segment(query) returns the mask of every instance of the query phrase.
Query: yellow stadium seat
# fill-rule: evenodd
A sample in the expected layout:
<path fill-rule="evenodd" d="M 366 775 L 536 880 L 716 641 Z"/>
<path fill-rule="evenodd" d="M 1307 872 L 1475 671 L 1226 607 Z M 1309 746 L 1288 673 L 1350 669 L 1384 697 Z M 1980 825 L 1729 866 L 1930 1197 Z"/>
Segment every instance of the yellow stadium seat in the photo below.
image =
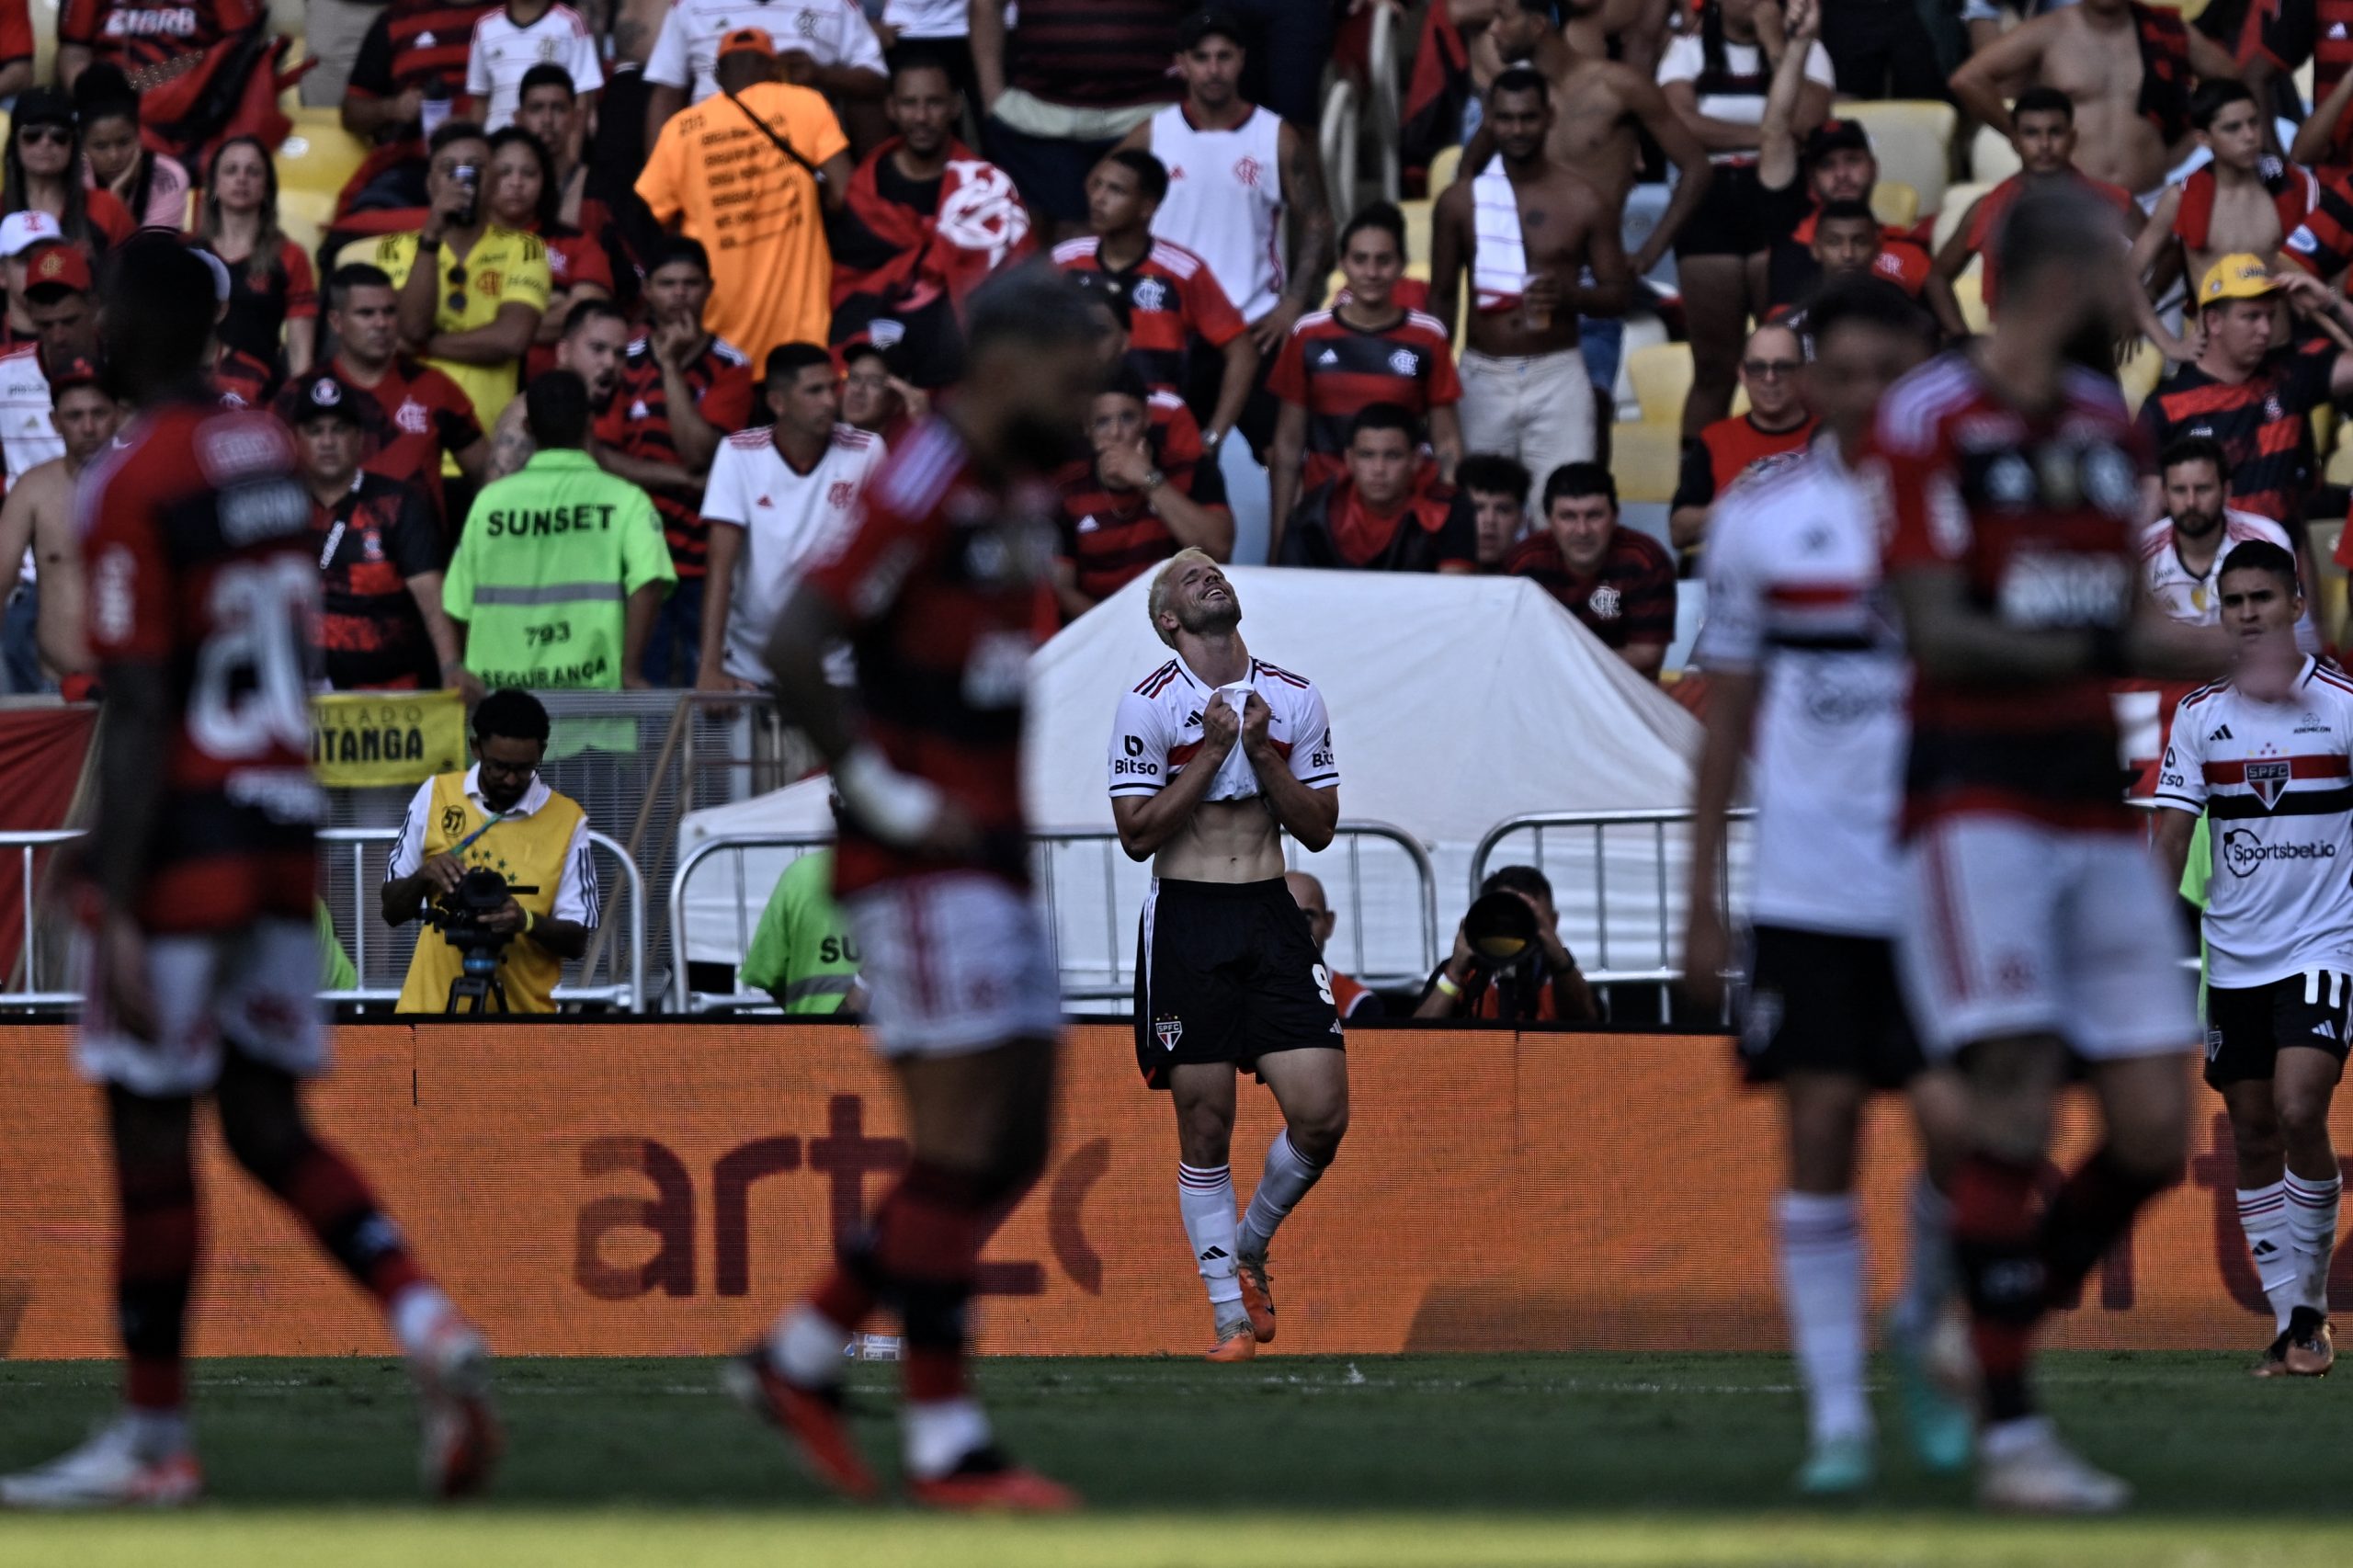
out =
<path fill-rule="evenodd" d="M 2325 476 L 2328 483 L 2353 485 L 2353 439 L 2342 443 L 2329 455 L 2325 467 Z"/>
<path fill-rule="evenodd" d="M 1970 169 L 1972 180 L 1982 182 L 1996 182 L 2020 170 L 2022 163 L 2015 148 L 2008 140 L 1989 127 L 1980 126 L 1971 144 Z"/>
<path fill-rule="evenodd" d="M 1950 148 L 1958 125 L 1958 113 L 1951 104 L 1935 101 L 1893 101 L 1841 103 L 1834 113 L 1860 121 L 1870 135 L 1882 181 L 1896 180 L 1912 186 L 1917 193 L 1919 211 L 1938 212 L 1949 176 Z"/>
<path fill-rule="evenodd" d="M 1688 343 L 1670 342 L 1635 349 L 1627 358 L 1627 372 L 1644 423 L 1678 426 L 1694 376 L 1692 354 Z"/>
<path fill-rule="evenodd" d="M 1440 149 L 1432 158 L 1427 174 L 1427 192 L 1433 199 L 1454 182 L 1459 173 L 1463 151 L 1460 144 Z"/>
<path fill-rule="evenodd" d="M 1400 208 L 1405 222 L 1407 261 L 1427 264 L 1430 261 L 1430 251 L 1433 200 L 1402 201 Z"/>
<path fill-rule="evenodd" d="M 34 80 L 38 83 L 51 83 L 55 81 L 54 60 L 58 29 L 61 17 L 62 0 L 30 0 L 29 11 L 35 42 Z"/>
<path fill-rule="evenodd" d="M 332 118 L 322 118 L 319 110 L 311 110 L 296 120 L 295 128 L 275 155 L 281 192 L 294 190 L 318 191 L 331 197 L 338 193 L 369 153 L 368 145 L 343 130 Z"/>
<path fill-rule="evenodd" d="M 1881 178 L 1873 188 L 1870 204 L 1874 214 L 1885 228 L 1908 231 L 1917 222 L 1922 205 L 1920 193 L 1908 183 Z"/>
<path fill-rule="evenodd" d="M 2325 404 L 2313 410 L 2309 418 L 2314 451 L 2332 455 L 2340 437 L 2338 415 L 2334 405 Z"/>
<path fill-rule="evenodd" d="M 307 255 L 314 255 L 321 238 L 335 216 L 335 192 L 299 189 L 281 189 L 278 203 L 279 229 Z"/>
<path fill-rule="evenodd" d="M 1973 264 L 1972 268 L 1954 280 L 1953 292 L 1965 322 L 1972 333 L 1983 334 L 1990 328 L 1990 314 L 1984 301 L 1982 288 L 1982 273 Z"/>
<path fill-rule="evenodd" d="M 2119 379 L 2129 408 L 2136 416 L 2142 404 L 2154 389 L 2164 374 L 2165 363 L 2162 355 L 2146 338 L 2138 339 L 2119 370 Z"/>
<path fill-rule="evenodd" d="M 1645 421 L 1614 426 L 1611 434 L 1611 471 L 1616 480 L 1621 502 L 1631 504 L 1664 504 L 1671 502 L 1679 482 L 1682 449 L 1679 427 L 1677 424 Z"/>
<path fill-rule="evenodd" d="M 1973 205 L 1994 187 L 1989 183 L 1966 182 L 1948 186 L 1943 204 L 1938 210 L 1933 233 L 1933 244 L 1939 251 L 1963 221 Z"/>

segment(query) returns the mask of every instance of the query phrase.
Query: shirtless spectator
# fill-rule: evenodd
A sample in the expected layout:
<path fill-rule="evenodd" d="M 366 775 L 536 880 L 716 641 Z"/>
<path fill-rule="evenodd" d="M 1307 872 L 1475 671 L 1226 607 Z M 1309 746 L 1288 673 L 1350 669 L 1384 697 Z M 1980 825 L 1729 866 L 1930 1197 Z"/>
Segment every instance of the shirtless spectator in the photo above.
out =
<path fill-rule="evenodd" d="M 1641 135 L 1648 135 L 1677 173 L 1665 210 L 1631 256 L 1634 278 L 1646 277 L 1666 254 L 1706 197 L 1713 174 L 1708 153 L 1649 76 L 1605 55 L 1583 55 L 1552 22 L 1552 0 L 1506 0 L 1487 32 L 1506 60 L 1536 69 L 1549 82 L 1556 112 L 1545 151 L 1549 159 L 1583 176 L 1620 216 L 1623 240 L 1626 199 L 1642 169 Z M 1622 335 L 1612 324 L 1594 323 L 1584 333 L 1584 352 L 1595 384 L 1605 391 L 1615 385 Z M 1494 131 L 1483 124 L 1465 148 L 1461 167 L 1470 176 L 1480 172 L 1494 154 Z"/>
<path fill-rule="evenodd" d="M 1750 397 L 1750 411 L 1711 424 L 1697 437 L 1686 440 L 1680 481 L 1673 498 L 1669 521 L 1671 540 L 1678 551 L 1691 556 L 1704 544 L 1711 506 L 1722 492 L 1750 473 L 1802 451 L 1813 437 L 1816 421 L 1799 396 L 1798 377 L 1806 359 L 1801 337 L 1788 325 L 1768 323 L 1750 335 L 1740 367 L 1741 382 Z"/>
<path fill-rule="evenodd" d="M 1527 506 L 1533 482 L 1528 471 L 1515 460 L 1492 454 L 1468 455 L 1456 469 L 1456 487 L 1470 501 L 1476 543 L 1476 567 L 1481 574 L 1498 574 L 1527 525 Z"/>
<path fill-rule="evenodd" d="M 2131 263 L 2134 275 L 2148 278 L 2147 294 L 2140 302 L 2141 328 L 2169 359 L 2180 362 L 2197 358 L 2197 349 L 2165 327 L 2154 305 L 2182 278 L 2203 278 L 2226 255 L 2249 254 L 2272 262 L 2287 239 L 2302 226 L 2319 193 L 2312 175 L 2265 151 L 2265 127 L 2253 93 L 2241 82 L 2225 79 L 2202 83 L 2192 98 L 2191 119 L 2213 158 L 2161 196 L 2133 249 Z"/>
<path fill-rule="evenodd" d="M 1632 285 L 1612 211 L 1590 183 L 1546 156 L 1552 114 L 1546 80 L 1533 70 L 1516 68 L 1500 74 L 1489 95 L 1487 119 L 1501 153 L 1480 176 L 1455 183 L 1437 201 L 1433 216 L 1431 312 L 1440 322 L 1453 321 L 1467 274 L 1473 292 L 1460 369 L 1463 389 L 1461 419 L 1464 449 L 1511 456 L 1537 473 L 1593 457 L 1598 441 L 1594 391 L 1578 347 L 1580 315 L 1619 315 L 1626 307 Z M 1520 243 L 1481 263 L 1478 208 L 1488 206 L 1490 229 L 1517 218 Z M 1589 285 L 1575 281 L 1588 266 L 1596 280 Z"/>
<path fill-rule="evenodd" d="M 2183 23 L 2177 12 L 2144 6 L 2134 0 L 2084 0 L 2024 22 L 1969 59 L 1950 77 L 1950 92 L 1964 112 L 2017 142 L 2017 131 L 2006 101 L 2038 83 L 2064 92 L 2074 104 L 2080 142 L 2077 161 L 2086 174 L 2151 199 L 2166 176 L 2191 150 L 2190 97 L 2195 80 L 2238 76 L 2239 68 L 2222 46 Z"/>
<path fill-rule="evenodd" d="M 2077 142 L 2074 101 L 2055 88 L 2037 85 L 2021 93 L 2012 109 L 2013 139 L 2023 166 L 1974 201 L 1938 253 L 1924 297 L 1948 335 L 1963 336 L 1969 331 L 1950 286 L 1964 273 L 1972 256 L 1981 258 L 1980 294 L 1989 312 L 1998 307 L 1999 278 L 1995 236 L 2005 215 L 2022 195 L 2049 184 L 2072 183 L 2118 208 L 2129 233 L 2139 233 L 2146 221 L 2132 195 L 2120 187 L 2086 177 L 2074 164 Z"/>
<path fill-rule="evenodd" d="M 1764 163 L 1768 93 L 1789 106 L 1780 118 L 1785 160 L 1793 150 L 1787 128 L 1819 124 L 1828 114 L 1833 76 L 1829 56 L 1819 41 L 1819 15 L 1812 0 L 1794 0 L 1787 27 L 1778 0 L 1701 0 L 1697 28 L 1674 40 L 1658 68 L 1663 88 L 1678 115 L 1709 150 L 1716 170 L 1705 203 L 1677 241 L 1676 251 L 1695 371 L 1683 416 L 1684 434 L 1690 437 L 1730 412 L 1739 356 L 1748 320 L 1768 309 L 1750 262 L 1797 222 L 1794 214 L 1785 223 L 1765 197 Z M 1792 158 L 1783 163 L 1779 181 L 1794 185 Z M 1868 179 L 1859 192 L 1824 192 L 1824 196 L 1869 194 Z"/>
<path fill-rule="evenodd" d="M 77 699 L 94 665 L 85 638 L 81 563 L 74 517 L 76 481 L 85 465 L 106 447 L 121 423 L 124 410 L 103 387 L 95 361 L 84 356 L 42 356 L 54 403 L 51 420 L 63 444 L 63 455 L 36 465 L 15 482 L 0 509 L 0 559 L 8 562 L 13 583 L 28 546 L 33 555 L 41 589 L 37 607 L 37 647 L 45 671 L 62 678 L 68 699 Z"/>

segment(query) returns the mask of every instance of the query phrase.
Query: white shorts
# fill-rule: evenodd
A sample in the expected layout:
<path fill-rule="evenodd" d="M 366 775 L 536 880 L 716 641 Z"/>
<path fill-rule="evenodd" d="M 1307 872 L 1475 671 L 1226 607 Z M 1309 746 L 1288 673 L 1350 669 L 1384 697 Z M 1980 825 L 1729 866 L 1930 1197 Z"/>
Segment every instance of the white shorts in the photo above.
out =
<path fill-rule="evenodd" d="M 2063 830 L 2013 815 L 1949 817 L 1923 828 L 1907 846 L 1904 923 L 1898 960 L 1915 1026 L 1931 1057 L 1944 1057 L 1976 1040 L 2029 1033 L 2055 1033 L 2087 1061 L 2188 1052 L 2198 1039 L 2193 986 L 2172 901 L 2141 838 L 2131 832 L 2094 833 Z"/>
<path fill-rule="evenodd" d="M 1597 455 L 1596 402 L 1592 378 L 1581 350 L 1574 347 L 1541 356 L 1498 358 L 1465 350 L 1459 361 L 1463 392 L 1459 409 L 1465 451 L 1499 454 L 1519 460 L 1533 479 L 1532 506 L 1538 506 L 1544 483 L 1553 471 L 1565 463 L 1590 460 Z"/>
<path fill-rule="evenodd" d="M 138 1040 L 114 1026 L 107 1012 L 95 950 L 85 938 L 78 944 L 75 967 L 85 1000 L 76 1044 L 76 1064 L 85 1077 L 153 1098 L 191 1097 L 210 1090 L 218 1081 L 225 1048 L 301 1077 L 315 1076 L 325 1067 L 325 1036 L 316 995 L 322 975 L 316 927 L 313 922 L 266 918 L 236 930 L 198 935 L 157 935 L 147 940 L 147 970 L 159 1033 L 153 1042 Z"/>
<path fill-rule="evenodd" d="M 947 1056 L 985 1050 L 1023 1039 L 1052 1039 L 1061 1031 L 1059 973 L 1039 910 L 1027 893 L 985 872 L 954 872 L 888 882 L 851 894 L 844 905 L 862 960 L 861 974 L 877 1043 L 885 1056 Z"/>

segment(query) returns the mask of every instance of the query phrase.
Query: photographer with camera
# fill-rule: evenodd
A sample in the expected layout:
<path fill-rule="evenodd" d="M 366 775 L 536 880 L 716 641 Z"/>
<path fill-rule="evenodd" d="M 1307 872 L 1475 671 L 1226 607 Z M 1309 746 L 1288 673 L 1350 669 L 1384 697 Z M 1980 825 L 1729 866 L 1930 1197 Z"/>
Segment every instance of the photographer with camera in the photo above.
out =
<path fill-rule="evenodd" d="M 1598 1021 L 1602 1017 L 1597 999 L 1558 932 L 1558 915 L 1549 880 L 1535 867 L 1514 864 L 1489 875 L 1458 928 L 1452 954 L 1434 975 L 1413 1016 L 1426 1019 L 1466 1018 L 1515 1021 Z"/>
<path fill-rule="evenodd" d="M 549 714 L 529 692 L 502 688 L 483 699 L 472 718 L 475 767 L 428 779 L 413 798 L 388 864 L 381 896 L 382 917 L 394 926 L 422 916 L 436 929 L 421 933 L 396 1010 L 406 1013 L 455 1011 L 470 977 L 489 982 L 486 1005 L 515 1013 L 551 1013 L 563 960 L 581 958 L 597 921 L 600 900 L 583 809 L 538 777 L 550 734 Z"/>

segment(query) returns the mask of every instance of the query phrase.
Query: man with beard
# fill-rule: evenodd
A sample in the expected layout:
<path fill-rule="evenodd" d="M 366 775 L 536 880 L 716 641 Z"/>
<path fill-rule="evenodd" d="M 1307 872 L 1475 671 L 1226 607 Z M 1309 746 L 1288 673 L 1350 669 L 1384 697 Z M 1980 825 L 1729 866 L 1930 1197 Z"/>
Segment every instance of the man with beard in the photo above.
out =
<path fill-rule="evenodd" d="M 2269 518 L 2225 505 L 2226 460 L 2221 445 L 2211 437 L 2192 436 L 2176 440 L 2159 458 L 2159 474 L 2166 515 L 2144 528 L 2138 544 L 2143 573 L 2152 600 L 2174 619 L 2195 625 L 2220 625 L 2222 613 L 2219 580 L 2224 560 L 2239 544 L 2258 540 L 2293 551 L 2287 529 Z M 2318 635 L 2307 610 L 2294 621 L 2298 643 L 2308 652 L 2318 649 Z"/>
<path fill-rule="evenodd" d="M 555 369 L 578 375 L 586 388 L 592 411 L 607 410 L 620 381 L 621 367 L 629 347 L 630 331 L 626 316 L 610 301 L 584 301 L 569 315 L 557 348 Z M 519 472 L 536 451 L 521 400 L 512 400 L 496 420 L 489 439 L 490 454 L 484 476 L 484 483 Z"/>
<path fill-rule="evenodd" d="M 1242 608 L 1222 568 L 1206 551 L 1189 549 L 1174 555 L 1154 578 L 1147 608 L 1154 631 L 1176 654 L 1120 698 L 1108 751 L 1108 792 L 1122 846 L 1134 860 L 1154 857 L 1154 881 L 1142 909 L 1134 1007 L 1138 1065 L 1149 1088 L 1169 1092 L 1179 1126 L 1179 1211 L 1214 1313 L 1213 1362 L 1248 1361 L 1277 1329 L 1266 1257 L 1274 1232 L 1336 1156 L 1348 1119 L 1345 1038 L 1328 973 L 1309 925 L 1285 881 L 1283 832 L 1314 853 L 1330 843 L 1338 816 L 1338 777 L 1324 700 L 1309 679 L 1252 657 L 1237 631 Z M 1229 1157 L 1239 1069 L 1252 1070 L 1273 1092 L 1287 1123 L 1271 1143 L 1249 1210 L 1237 1226 Z"/>
<path fill-rule="evenodd" d="M 1009 176 L 963 145 L 954 135 L 964 104 L 946 66 L 935 57 L 915 54 L 896 66 L 884 108 L 898 134 L 869 153 L 853 174 L 841 208 L 827 214 L 826 228 L 833 258 L 831 344 L 841 345 L 862 335 L 885 348 L 896 372 L 921 389 L 947 386 L 961 378 L 963 348 L 956 313 L 971 290 L 995 269 L 1027 256 L 1032 249 L 1028 214 Z"/>

